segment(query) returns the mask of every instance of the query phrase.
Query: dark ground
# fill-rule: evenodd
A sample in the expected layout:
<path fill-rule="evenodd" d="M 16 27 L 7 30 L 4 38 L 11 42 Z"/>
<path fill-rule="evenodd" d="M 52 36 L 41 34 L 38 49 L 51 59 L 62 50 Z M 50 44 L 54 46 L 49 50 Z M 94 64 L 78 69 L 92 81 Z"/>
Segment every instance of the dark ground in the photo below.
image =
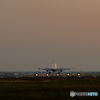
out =
<path fill-rule="evenodd" d="M 43 100 L 41 99 L 46 100 L 100 100 L 100 83 L 100 78 L 86 77 L 54 77 L 44 77 L 46 78 L 38 77 L 26 77 L 14 78 L 10 77 L 8 78 L 4 78 L 0 79 L 0 100 Z M 93 96 L 94 97 L 81 96 L 83 97 L 74 96 L 76 97 L 70 97 L 70 93 L 71 91 L 80 92 L 98 92 L 99 94 L 97 97 Z"/>

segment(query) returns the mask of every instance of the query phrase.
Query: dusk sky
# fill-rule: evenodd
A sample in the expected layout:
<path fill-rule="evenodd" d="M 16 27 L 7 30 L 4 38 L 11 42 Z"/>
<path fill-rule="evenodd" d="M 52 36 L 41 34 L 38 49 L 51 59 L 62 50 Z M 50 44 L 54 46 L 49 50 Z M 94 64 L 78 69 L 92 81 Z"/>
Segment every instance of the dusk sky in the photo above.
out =
<path fill-rule="evenodd" d="M 36 68 L 50 68 L 54 60 L 57 64 L 59 69 L 60 68 L 70 68 L 68 67 L 74 68 L 76 68 L 71 71 L 100 71 L 100 0 L 0 0 L 0 71 L 34 71 L 38 69 Z"/>

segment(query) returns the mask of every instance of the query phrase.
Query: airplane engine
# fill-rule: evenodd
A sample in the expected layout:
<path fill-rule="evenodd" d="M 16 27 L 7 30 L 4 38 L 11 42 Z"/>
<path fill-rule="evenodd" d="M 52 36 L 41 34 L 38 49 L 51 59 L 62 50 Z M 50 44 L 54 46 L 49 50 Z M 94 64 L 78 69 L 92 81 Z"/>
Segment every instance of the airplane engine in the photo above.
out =
<path fill-rule="evenodd" d="M 47 72 L 49 71 L 47 70 L 46 70 Z"/>

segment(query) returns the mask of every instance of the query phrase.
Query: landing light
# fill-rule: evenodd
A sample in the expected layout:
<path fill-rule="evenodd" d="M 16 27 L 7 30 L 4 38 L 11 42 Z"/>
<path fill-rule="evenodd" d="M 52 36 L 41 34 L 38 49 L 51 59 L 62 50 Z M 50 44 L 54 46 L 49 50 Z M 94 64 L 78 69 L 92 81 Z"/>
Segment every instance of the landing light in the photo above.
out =
<path fill-rule="evenodd" d="M 40 74 L 35 74 L 36 77 L 40 76 L 38 75 Z"/>
<path fill-rule="evenodd" d="M 56 75 L 57 76 L 59 76 L 58 72 Z"/>
<path fill-rule="evenodd" d="M 77 75 L 80 76 L 79 72 Z"/>
<path fill-rule="evenodd" d="M 70 74 L 67 74 L 68 77 Z"/>
<path fill-rule="evenodd" d="M 49 75 L 50 74 L 46 74 L 47 78 Z"/>

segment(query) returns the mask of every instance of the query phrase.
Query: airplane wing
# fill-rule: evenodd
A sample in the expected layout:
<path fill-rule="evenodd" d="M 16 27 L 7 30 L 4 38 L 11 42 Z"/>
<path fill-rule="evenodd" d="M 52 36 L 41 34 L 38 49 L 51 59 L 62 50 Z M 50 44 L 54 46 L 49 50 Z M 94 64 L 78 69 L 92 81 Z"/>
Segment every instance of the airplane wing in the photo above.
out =
<path fill-rule="evenodd" d="M 75 69 L 73 68 L 59 68 L 55 70 L 59 71 L 68 70 Z"/>
<path fill-rule="evenodd" d="M 45 70 L 52 71 L 52 69 L 50 68 L 37 68 L 40 70 Z"/>
<path fill-rule="evenodd" d="M 59 68 L 55 69 L 49 68 L 37 68 L 40 70 L 53 71 L 57 71 L 70 70 L 74 68 Z"/>

